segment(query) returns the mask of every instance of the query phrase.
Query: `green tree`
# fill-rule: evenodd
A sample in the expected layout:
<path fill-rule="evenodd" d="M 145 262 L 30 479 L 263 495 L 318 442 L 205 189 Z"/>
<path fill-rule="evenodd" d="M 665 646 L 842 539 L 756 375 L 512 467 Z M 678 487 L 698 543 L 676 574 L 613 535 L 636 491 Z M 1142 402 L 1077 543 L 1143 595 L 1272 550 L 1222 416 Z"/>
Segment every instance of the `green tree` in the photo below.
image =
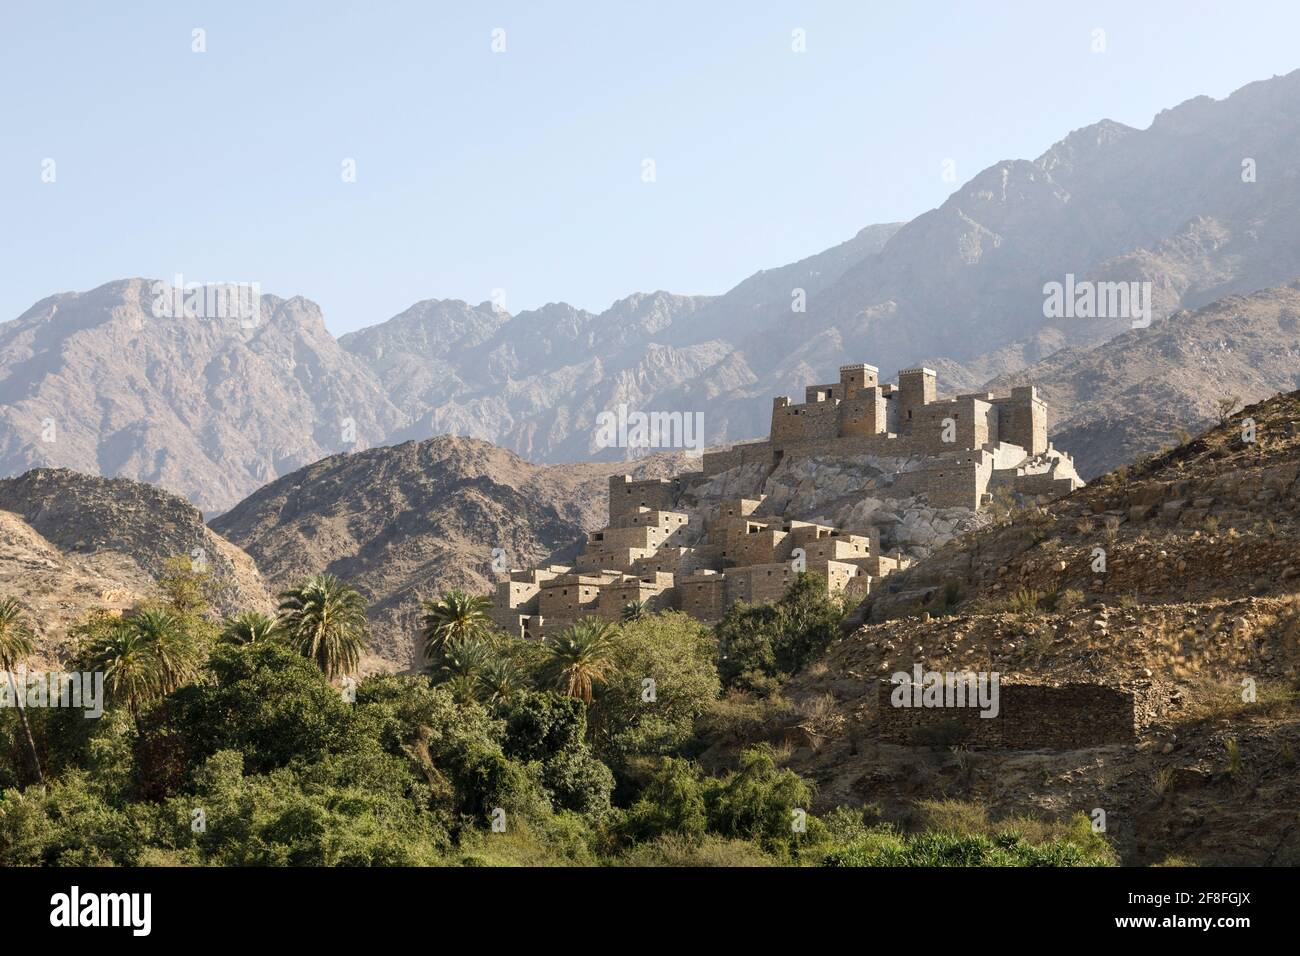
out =
<path fill-rule="evenodd" d="M 708 825 L 704 785 L 699 767 L 691 761 L 678 758 L 664 758 L 654 769 L 628 813 L 622 828 L 625 834 L 636 841 L 652 840 L 664 834 L 675 833 L 694 839 L 703 838 Z"/>
<path fill-rule="evenodd" d="M 425 660 L 432 664 L 438 661 L 444 646 L 448 641 L 459 638 L 480 641 L 486 640 L 492 629 L 492 622 L 488 614 L 491 604 L 488 598 L 469 594 L 459 589 L 451 589 L 438 601 L 423 600 L 422 607 L 424 612 L 421 635 L 424 645 Z"/>
<path fill-rule="evenodd" d="M 126 706 L 137 729 L 140 730 L 140 714 L 143 707 L 158 696 L 162 688 L 164 668 L 158 657 L 157 649 L 145 631 L 133 626 L 127 618 L 102 622 L 96 629 L 84 654 L 88 667 L 103 673 L 106 693 L 112 702 Z"/>
<path fill-rule="evenodd" d="M 586 741 L 586 708 L 577 698 L 550 692 L 533 692 L 516 695 L 507 710 L 504 749 L 507 756 L 526 762 L 540 762 L 542 771 L 542 781 L 555 805 L 561 808 L 601 816 L 609 809 L 613 780 L 612 772 L 595 757 Z"/>
<path fill-rule="evenodd" d="M 650 613 L 648 600 L 633 600 L 624 605 L 621 612 L 621 618 L 623 622 L 640 621 Z"/>
<path fill-rule="evenodd" d="M 825 579 L 814 573 L 800 573 L 783 596 L 776 603 L 749 606 L 736 604 L 729 609 L 716 628 L 720 652 L 719 671 L 725 686 L 760 690 L 774 678 L 778 679 L 797 672 L 828 647 L 838 634 L 844 611 L 838 599 L 828 596 Z"/>
<path fill-rule="evenodd" d="M 616 767 L 636 755 L 666 755 L 676 753 L 693 738 L 697 719 L 707 711 L 720 692 L 720 684 L 715 666 L 716 643 L 708 627 L 681 612 L 667 612 L 624 624 L 613 652 L 614 667 L 590 709 L 598 754 Z"/>
<path fill-rule="evenodd" d="M 314 661 L 329 680 L 356 670 L 367 645 L 368 631 L 364 601 L 357 591 L 335 576 L 324 573 L 311 577 L 297 587 L 281 593 L 278 622 L 293 647 L 304 657 Z"/>
<path fill-rule="evenodd" d="M 739 769 L 722 781 L 713 783 L 706 798 L 710 830 L 725 836 L 743 838 L 757 842 L 766 850 L 785 856 L 794 852 L 801 843 L 811 843 L 827 837 L 825 826 L 813 818 L 809 810 L 813 795 L 810 786 L 791 770 L 777 768 L 771 746 L 760 745 L 742 751 Z M 805 827 L 802 833 L 795 825 L 801 818 Z"/>
<path fill-rule="evenodd" d="M 580 619 L 545 643 L 549 658 L 542 669 L 546 679 L 560 692 L 582 700 L 589 705 L 592 701 L 594 685 L 605 681 L 616 670 L 613 656 L 618 630 L 612 622 L 593 617 Z"/>
<path fill-rule="evenodd" d="M 37 778 L 41 785 L 45 782 L 36 745 L 28 720 L 24 701 L 20 699 L 13 672 L 19 664 L 34 653 L 35 647 L 31 633 L 22 618 L 22 608 L 16 599 L 10 597 L 0 600 L 0 668 L 6 673 L 10 689 L 31 756 Z"/>
<path fill-rule="evenodd" d="M 157 583 L 163 604 L 179 615 L 201 615 L 208 610 L 215 598 L 217 589 L 208 571 L 198 569 L 190 558 L 182 555 L 166 559 Z"/>
<path fill-rule="evenodd" d="M 227 619 L 220 634 L 221 642 L 238 646 L 265 642 L 277 639 L 283 636 L 278 623 L 275 618 L 257 611 L 245 611 Z"/>
<path fill-rule="evenodd" d="M 503 655 L 496 655 L 486 662 L 477 677 L 487 702 L 491 704 L 500 704 L 509 702 L 516 694 L 527 688 L 528 684 L 526 674 L 514 659 Z"/>
<path fill-rule="evenodd" d="M 151 649 L 157 666 L 156 682 L 159 692 L 167 694 L 193 679 L 200 656 L 194 636 L 179 616 L 164 608 L 146 607 L 131 614 L 124 621 L 124 626 L 134 630 Z"/>

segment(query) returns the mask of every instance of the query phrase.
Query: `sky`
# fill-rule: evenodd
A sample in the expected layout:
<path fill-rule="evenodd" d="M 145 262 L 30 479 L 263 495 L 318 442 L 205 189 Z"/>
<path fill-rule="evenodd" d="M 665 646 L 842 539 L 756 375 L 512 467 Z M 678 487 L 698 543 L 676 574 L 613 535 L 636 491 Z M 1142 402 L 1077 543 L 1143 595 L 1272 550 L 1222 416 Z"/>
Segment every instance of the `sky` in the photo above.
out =
<path fill-rule="evenodd" d="M 385 320 L 424 298 L 497 299 L 512 313 L 560 300 L 597 312 L 632 292 L 722 293 L 750 274 L 830 248 L 871 223 L 907 220 L 937 205 L 979 170 L 1000 160 L 1036 157 L 1070 131 L 1105 118 L 1145 129 L 1156 113 L 1199 94 L 1222 98 L 1244 84 L 1300 68 L 1300 4 L 1289 2 L 822 2 L 383 2 L 4 2 L 0 4 L 0 321 L 15 318 L 43 297 L 132 276 L 207 282 L 259 282 L 263 292 L 314 299 L 336 335 Z"/>

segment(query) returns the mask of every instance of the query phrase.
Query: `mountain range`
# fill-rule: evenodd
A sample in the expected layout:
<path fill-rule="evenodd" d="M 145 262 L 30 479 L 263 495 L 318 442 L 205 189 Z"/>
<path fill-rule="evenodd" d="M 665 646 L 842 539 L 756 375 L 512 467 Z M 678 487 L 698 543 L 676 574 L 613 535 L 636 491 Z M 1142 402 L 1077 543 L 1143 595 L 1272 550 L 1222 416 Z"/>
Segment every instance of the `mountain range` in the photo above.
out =
<path fill-rule="evenodd" d="M 0 327 L 0 475 L 47 465 L 147 481 L 185 496 L 212 517 L 268 483 L 332 454 L 448 434 L 480 438 L 539 463 L 620 457 L 620 450 L 596 447 L 596 417 L 621 403 L 647 410 L 704 412 L 705 441 L 714 445 L 764 434 L 772 395 L 794 392 L 849 359 L 870 361 L 886 373 L 921 362 L 939 370 L 941 386 L 955 393 L 1020 377 L 1055 397 L 1056 429 L 1079 429 L 1106 416 L 1070 403 L 1126 401 L 1102 382 L 1081 390 L 1052 376 L 1085 373 L 1083 353 L 1130 331 L 1130 316 L 1045 319 L 1044 284 L 1076 280 L 1150 282 L 1154 320 L 1179 321 L 1214 301 L 1284 284 L 1300 271 L 1300 71 L 1248 85 L 1221 101 L 1200 96 L 1159 114 L 1145 131 L 1106 120 L 1071 133 L 1035 160 L 1008 160 L 983 170 L 936 208 L 907 223 L 868 226 L 845 243 L 790 265 L 758 272 L 722 296 L 634 294 L 595 314 L 560 302 L 512 315 L 485 303 L 427 300 L 373 326 L 335 339 L 317 306 L 303 297 L 261 296 L 260 314 L 247 324 L 208 318 L 155 318 L 152 280 L 123 278 L 87 292 L 54 294 Z M 1159 427 L 1204 420 L 1207 405 L 1171 390 Z M 1140 354 L 1157 363 L 1179 359 L 1176 330 L 1161 338 L 1141 328 L 1122 342 L 1149 342 Z M 1115 461 L 1077 430 L 1082 471 L 1096 473 Z M 1208 391 L 1234 390 L 1231 383 L 1210 383 Z"/>

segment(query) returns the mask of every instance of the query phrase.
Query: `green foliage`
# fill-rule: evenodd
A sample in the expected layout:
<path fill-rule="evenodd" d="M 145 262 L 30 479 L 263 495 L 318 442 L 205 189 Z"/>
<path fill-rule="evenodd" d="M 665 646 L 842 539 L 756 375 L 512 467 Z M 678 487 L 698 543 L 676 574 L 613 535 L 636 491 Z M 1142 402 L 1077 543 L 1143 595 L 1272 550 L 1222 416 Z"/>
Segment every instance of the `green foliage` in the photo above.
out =
<path fill-rule="evenodd" d="M 185 556 L 176 556 L 166 560 L 157 584 L 161 604 L 181 617 L 199 617 L 209 609 L 218 595 L 218 590 L 208 571 L 197 569 L 191 559 Z"/>
<path fill-rule="evenodd" d="M 488 615 L 491 605 L 490 600 L 482 596 L 471 595 L 459 589 L 451 589 L 438 601 L 423 601 L 421 606 L 424 612 L 421 635 L 424 649 L 425 660 L 436 667 L 441 661 L 444 645 L 453 640 L 484 642 L 492 630 L 492 622 Z"/>
<path fill-rule="evenodd" d="M 626 603 L 621 610 L 621 621 L 626 622 L 641 621 L 651 613 L 648 600 L 634 600 Z"/>
<path fill-rule="evenodd" d="M 1019 588 L 1008 594 L 1005 603 L 1006 610 L 1012 613 L 1023 615 L 1032 615 L 1038 613 L 1042 595 L 1036 590 Z"/>
<path fill-rule="evenodd" d="M 703 838 L 708 826 L 705 787 L 699 768 L 689 760 L 665 758 L 654 771 L 644 786 L 638 799 L 628 811 L 622 827 L 625 836 L 636 842 L 651 840 L 666 834 L 673 834 L 693 839 Z"/>
<path fill-rule="evenodd" d="M 899 837 L 887 831 L 870 834 L 846 847 L 833 849 L 824 859 L 824 865 L 835 867 L 954 867 L 979 866 L 1055 867 L 1105 865 L 1073 842 L 1056 840 L 1041 844 L 1031 844 L 1017 833 L 1007 832 L 992 837 L 984 835 L 957 835 L 934 831 L 908 837 Z"/>
<path fill-rule="evenodd" d="M 579 620 L 550 639 L 544 645 L 550 656 L 542 668 L 542 679 L 561 692 L 591 704 L 595 686 L 606 681 L 616 669 L 614 651 L 619 629 L 611 622 L 593 617 L 587 617 Z"/>
<path fill-rule="evenodd" d="M 364 601 L 359 593 L 341 580 L 329 574 L 317 574 L 297 587 L 281 593 L 278 622 L 291 645 L 304 657 L 315 662 L 328 679 L 355 672 L 367 645 L 368 631 Z"/>
<path fill-rule="evenodd" d="M 617 767 L 635 755 L 665 755 L 679 753 L 694 738 L 696 723 L 718 696 L 720 685 L 714 664 L 717 646 L 708 628 L 681 612 L 648 615 L 622 626 L 622 635 L 613 650 L 613 666 L 591 709 L 596 748 L 601 757 Z"/>
<path fill-rule="evenodd" d="M 275 618 L 257 611 L 246 611 L 225 620 L 218 639 L 223 643 L 239 646 L 281 639 L 285 636 Z"/>
<path fill-rule="evenodd" d="M 739 769 L 725 779 L 711 784 L 706 798 L 710 830 L 724 836 L 744 838 L 755 842 L 766 851 L 783 858 L 795 855 L 802 849 L 815 847 L 827 839 L 826 827 L 809 812 L 813 795 L 811 786 L 790 770 L 777 768 L 771 748 L 765 744 L 742 751 Z M 804 831 L 800 832 L 795 825 L 800 813 L 803 818 Z"/>
<path fill-rule="evenodd" d="M 35 651 L 35 645 L 24 619 L 22 608 L 16 599 L 11 597 L 0 600 L 0 669 L 3 673 L 0 679 L 7 680 L 8 686 L 7 690 L 17 697 L 19 692 L 13 674 L 14 669 Z M 32 768 L 38 781 L 43 781 L 43 773 L 38 750 L 32 733 L 23 701 L 15 700 L 17 715 L 30 756 Z"/>
<path fill-rule="evenodd" d="M 763 678 L 773 678 L 796 673 L 826 649 L 838 635 L 844 609 L 839 601 L 828 596 L 825 579 L 813 573 L 800 573 L 782 598 L 774 604 L 751 606 L 736 604 L 729 609 L 715 629 L 721 654 L 719 670 L 724 686 L 760 690 L 764 688 Z"/>
<path fill-rule="evenodd" d="M 595 757 L 585 740 L 587 726 L 586 707 L 580 700 L 551 692 L 517 694 L 506 710 L 505 754 L 526 763 L 539 763 L 541 770 L 541 779 L 556 807 L 599 817 L 609 810 L 614 777 L 609 769 Z"/>
<path fill-rule="evenodd" d="M 679 613 L 646 614 L 617 626 L 592 620 L 542 645 L 492 634 L 446 634 L 439 647 L 439 684 L 424 674 L 369 676 L 350 702 L 329 680 L 348 665 L 348 644 L 362 628 L 360 598 L 336 580 L 310 582 L 295 592 L 279 622 L 251 613 L 226 620 L 218 642 L 189 585 L 171 585 L 171 596 L 119 618 L 97 613 L 77 628 L 79 665 L 105 668 L 112 705 L 100 720 L 86 720 L 78 710 L 43 708 L 30 713 L 32 749 L 45 762 L 46 785 L 0 761 L 0 865 L 555 866 L 604 864 L 669 866 L 862 865 L 1105 865 L 1114 853 L 1081 815 L 1066 825 L 1015 817 L 993 823 L 980 805 L 944 800 L 921 805 L 922 832 L 908 835 L 881 824 L 875 811 L 836 809 L 821 820 L 810 813 L 814 791 L 765 744 L 742 749 L 734 772 L 712 777 L 690 758 L 708 737 L 737 750 L 788 725 L 794 712 L 778 692 L 764 698 L 736 688 L 720 701 L 714 638 L 701 624 Z M 742 621 L 768 622 L 735 682 L 768 691 L 779 676 L 804 666 L 838 633 L 839 609 L 815 579 L 803 576 L 776 605 L 733 612 L 730 637 L 742 636 Z M 19 612 L 0 601 L 0 659 L 28 653 L 4 628 L 21 624 Z M 0 714 L 0 752 L 21 757 L 25 749 L 16 715 Z M 306 630 L 321 638 L 311 651 Z"/>
<path fill-rule="evenodd" d="M 241 752 L 251 773 L 263 773 L 285 766 L 294 760 L 312 762 L 354 748 L 357 734 L 357 713 L 328 682 L 313 663 L 279 643 L 219 647 L 208 662 L 212 681 L 183 688 L 166 701 L 155 721 L 143 733 L 141 756 L 152 753 L 156 762 L 160 747 L 173 740 L 181 745 L 184 766 L 191 767 L 222 749 Z M 160 776 L 162 768 L 154 765 L 153 772 Z"/>

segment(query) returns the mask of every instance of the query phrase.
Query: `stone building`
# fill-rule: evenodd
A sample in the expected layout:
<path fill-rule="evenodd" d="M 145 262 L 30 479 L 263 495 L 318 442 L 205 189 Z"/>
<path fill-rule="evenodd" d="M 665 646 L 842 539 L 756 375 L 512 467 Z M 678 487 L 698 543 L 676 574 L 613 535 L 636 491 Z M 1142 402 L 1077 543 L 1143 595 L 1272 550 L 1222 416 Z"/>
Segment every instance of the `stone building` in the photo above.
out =
<path fill-rule="evenodd" d="M 724 502 L 696 528 L 687 514 L 639 506 L 612 516 L 609 527 L 588 533 L 587 549 L 571 565 L 514 571 L 497 583 L 491 615 L 495 623 L 512 633 L 537 639 L 589 615 L 619 621 L 627 604 L 636 603 L 651 611 L 677 609 L 705 621 L 717 621 L 732 604 L 770 602 L 780 598 L 803 570 L 823 577 L 829 594 L 853 588 L 864 598 L 875 580 L 907 563 L 901 558 L 875 554 L 871 535 L 847 533 L 826 525 L 755 516 L 762 500 L 738 499 Z M 618 491 L 625 483 L 622 476 L 611 478 L 611 490 Z"/>
<path fill-rule="evenodd" d="M 833 594 L 855 587 L 864 597 L 872 585 L 907 562 L 901 553 L 883 554 L 878 529 L 869 525 L 850 530 L 763 513 L 763 495 L 708 501 L 698 493 L 736 468 L 769 475 L 782 465 L 808 458 L 808 467 L 823 467 L 827 459 L 868 460 L 885 472 L 888 496 L 923 501 L 932 508 L 979 510 L 1000 490 L 1032 497 L 1055 497 L 1082 485 L 1069 456 L 1053 448 L 1047 439 L 1047 408 L 1032 386 L 1015 387 L 1007 397 L 978 392 L 939 399 L 935 372 L 925 368 L 904 369 L 895 384 L 881 384 L 875 366 L 857 364 L 840 367 L 838 382 L 807 386 L 802 404 L 774 398 L 769 438 L 703 453 L 702 470 L 671 478 L 634 481 L 628 475 L 610 477 L 608 526 L 589 533 L 584 552 L 571 565 L 516 571 L 497 584 L 492 615 L 500 627 L 536 638 L 589 614 L 617 620 L 628 603 L 643 603 L 651 609 L 677 608 L 705 621 L 716 621 L 735 602 L 766 602 L 780 597 L 802 569 L 820 574 Z"/>

